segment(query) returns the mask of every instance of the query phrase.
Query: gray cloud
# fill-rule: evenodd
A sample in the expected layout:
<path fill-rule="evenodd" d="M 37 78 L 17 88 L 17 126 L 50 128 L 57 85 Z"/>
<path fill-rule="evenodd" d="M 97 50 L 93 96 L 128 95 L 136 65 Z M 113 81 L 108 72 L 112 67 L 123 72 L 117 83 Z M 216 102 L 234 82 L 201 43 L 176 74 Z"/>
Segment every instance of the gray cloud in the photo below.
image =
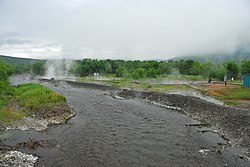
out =
<path fill-rule="evenodd" d="M 0 19 L 1 23 L 0 32 L 0 54 L 6 54 L 19 55 L 28 57 L 41 58 L 67 57 L 72 58 L 88 58 L 139 59 L 166 59 L 170 57 L 179 56 L 190 54 L 200 54 L 220 52 L 231 52 L 241 47 L 250 48 L 250 4 L 248 0 L 177 0 L 173 1 L 169 0 L 62 0 L 0 0 Z M 36 49 L 39 45 L 40 49 Z"/>

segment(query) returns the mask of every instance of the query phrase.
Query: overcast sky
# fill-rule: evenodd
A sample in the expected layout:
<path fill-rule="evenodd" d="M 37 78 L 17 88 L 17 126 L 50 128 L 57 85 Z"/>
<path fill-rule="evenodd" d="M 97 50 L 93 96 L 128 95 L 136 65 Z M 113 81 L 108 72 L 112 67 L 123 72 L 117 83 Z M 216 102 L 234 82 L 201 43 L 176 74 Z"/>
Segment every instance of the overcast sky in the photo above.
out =
<path fill-rule="evenodd" d="M 19 57 L 42 58 L 68 58 L 81 59 L 85 58 L 112 59 L 167 59 L 172 57 L 195 54 L 220 53 L 229 53 L 241 48 L 250 48 L 250 0 L 0 0 L 0 54 Z"/>

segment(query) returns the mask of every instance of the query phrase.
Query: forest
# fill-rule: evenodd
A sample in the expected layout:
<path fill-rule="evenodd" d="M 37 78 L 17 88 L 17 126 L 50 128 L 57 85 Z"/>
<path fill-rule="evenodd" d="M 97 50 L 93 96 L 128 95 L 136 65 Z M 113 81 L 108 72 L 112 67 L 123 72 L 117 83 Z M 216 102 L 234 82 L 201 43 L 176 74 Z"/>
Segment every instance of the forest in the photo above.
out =
<path fill-rule="evenodd" d="M 149 60 L 145 61 L 135 60 L 134 61 L 130 60 L 114 60 L 108 59 L 104 60 L 92 59 L 86 59 L 70 61 L 70 64 L 67 60 L 63 59 L 58 62 L 55 70 L 64 72 L 71 76 L 83 77 L 84 76 L 93 76 L 94 73 L 98 73 L 102 76 L 107 76 L 127 78 L 137 79 L 150 78 L 156 78 L 161 76 L 172 75 L 181 75 L 202 76 L 208 78 L 212 78 L 216 80 L 223 80 L 225 74 L 229 78 L 234 77 L 235 79 L 239 79 L 241 75 L 250 74 L 250 59 L 245 59 L 240 62 L 236 62 L 232 60 L 225 61 L 221 63 L 201 62 L 203 61 L 189 59 L 187 60 L 175 60 L 161 61 Z M 29 59 L 21 61 L 18 59 L 13 58 L 14 60 L 8 57 L 6 60 L 1 62 L 2 66 L 1 74 L 1 78 L 6 78 L 7 75 L 14 73 L 18 74 L 23 73 L 30 73 L 34 76 L 41 76 L 45 75 L 47 69 L 48 64 L 51 60 L 48 61 L 42 60 Z"/>
<path fill-rule="evenodd" d="M 63 59 L 60 66 L 59 66 L 61 70 L 68 70 L 69 74 L 75 76 L 81 77 L 82 76 L 93 76 L 94 73 L 98 73 L 103 76 L 108 75 L 116 77 L 129 78 L 137 79 L 150 78 L 156 78 L 161 76 L 172 75 L 184 75 L 201 76 L 218 80 L 223 80 L 225 74 L 229 78 L 234 77 L 235 79 L 239 79 L 241 75 L 250 74 L 250 59 L 243 60 L 241 63 L 237 63 L 234 61 L 226 61 L 222 63 L 216 64 L 211 63 L 207 62 L 203 62 L 192 60 L 180 60 L 176 61 L 172 60 L 166 61 L 158 61 L 152 60 L 144 61 L 134 60 L 136 61 L 127 60 L 129 61 L 121 60 L 114 60 L 106 59 L 108 60 L 87 59 L 72 61 L 70 68 L 66 68 L 68 65 L 64 59 Z M 30 69 L 34 75 L 44 75 L 46 68 L 45 62 L 37 62 L 30 65 Z"/>

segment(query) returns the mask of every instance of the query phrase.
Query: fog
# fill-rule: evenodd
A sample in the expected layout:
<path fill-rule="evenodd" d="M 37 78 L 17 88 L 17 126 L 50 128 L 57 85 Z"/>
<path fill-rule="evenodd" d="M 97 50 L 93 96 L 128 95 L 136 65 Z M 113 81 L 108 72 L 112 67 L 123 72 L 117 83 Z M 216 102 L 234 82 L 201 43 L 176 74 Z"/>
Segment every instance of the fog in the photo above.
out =
<path fill-rule="evenodd" d="M 214 53 L 230 53 L 240 49 L 250 49 L 250 2 L 246 0 L 140 0 L 52 0 L 0 0 L 0 54 L 21 57 L 52 59 L 60 58 L 75 59 L 91 58 L 106 59 L 166 59 L 179 56 L 191 55 L 195 54 L 198 55 Z"/>

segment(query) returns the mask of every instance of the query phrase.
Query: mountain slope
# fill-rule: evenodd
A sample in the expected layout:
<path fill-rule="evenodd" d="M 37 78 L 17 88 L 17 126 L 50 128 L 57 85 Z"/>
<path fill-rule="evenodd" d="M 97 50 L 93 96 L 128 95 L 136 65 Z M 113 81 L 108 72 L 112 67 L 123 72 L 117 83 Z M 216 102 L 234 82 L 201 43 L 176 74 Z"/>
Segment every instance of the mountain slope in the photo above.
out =
<path fill-rule="evenodd" d="M 45 61 L 46 60 L 36 59 L 24 58 L 20 58 L 8 56 L 0 55 L 0 60 L 2 60 L 12 64 L 31 64 L 35 62 L 41 61 Z"/>

